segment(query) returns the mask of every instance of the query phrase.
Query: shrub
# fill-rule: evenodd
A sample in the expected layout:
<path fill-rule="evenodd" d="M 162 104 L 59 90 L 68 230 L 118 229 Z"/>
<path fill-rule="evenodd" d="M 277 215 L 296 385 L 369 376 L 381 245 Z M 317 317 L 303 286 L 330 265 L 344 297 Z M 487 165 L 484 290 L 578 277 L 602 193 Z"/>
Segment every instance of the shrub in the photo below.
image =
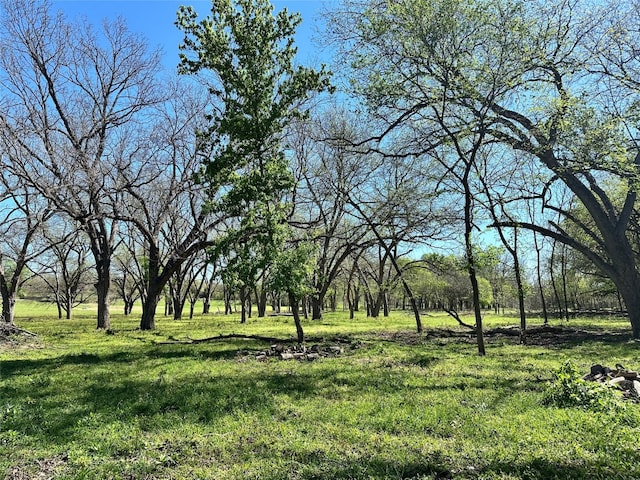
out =
<path fill-rule="evenodd" d="M 556 371 L 552 382 L 545 392 L 543 398 L 543 404 L 561 407 L 579 407 L 596 411 L 608 411 L 621 409 L 625 407 L 616 389 L 608 384 L 583 380 L 580 371 L 572 362 L 567 361 Z"/>

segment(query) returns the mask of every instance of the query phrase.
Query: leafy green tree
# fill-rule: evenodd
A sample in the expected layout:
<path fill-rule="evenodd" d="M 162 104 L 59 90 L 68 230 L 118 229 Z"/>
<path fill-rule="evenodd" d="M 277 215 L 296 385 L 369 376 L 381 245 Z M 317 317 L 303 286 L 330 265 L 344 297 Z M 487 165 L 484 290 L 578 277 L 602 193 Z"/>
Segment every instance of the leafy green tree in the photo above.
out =
<path fill-rule="evenodd" d="M 311 280 L 315 264 L 315 260 L 312 245 L 308 243 L 301 243 L 294 247 L 281 250 L 275 259 L 269 280 L 270 287 L 275 291 L 287 293 L 290 307 L 293 315 L 296 328 L 298 343 L 304 342 L 304 333 L 300 317 L 300 300 L 312 292 Z"/>
<path fill-rule="evenodd" d="M 199 136 L 199 149 L 203 164 L 199 179 L 208 186 L 209 195 L 208 206 L 209 210 L 234 220 L 216 244 L 219 252 L 236 253 L 235 265 L 241 266 L 243 253 L 261 251 L 265 253 L 275 252 L 273 248 L 261 248 L 255 244 L 272 243 L 287 214 L 281 197 L 293 187 L 293 180 L 284 151 L 283 135 L 291 120 L 303 114 L 302 105 L 311 93 L 329 89 L 329 75 L 323 66 L 319 70 L 293 65 L 296 53 L 293 37 L 302 18 L 297 14 L 291 14 L 285 9 L 274 15 L 272 4 L 267 0 L 213 1 L 210 16 L 200 21 L 193 7 L 180 7 L 176 24 L 185 33 L 179 69 L 180 73 L 196 75 L 206 84 L 212 97 L 212 105 L 207 117 L 209 125 Z M 258 263 L 267 264 L 270 258 L 264 258 Z"/>
<path fill-rule="evenodd" d="M 247 227 L 229 231 L 217 245 L 213 252 L 213 257 L 218 258 L 222 256 L 226 257 L 226 264 L 223 270 L 223 276 L 226 286 L 239 293 L 241 308 L 241 323 L 245 323 L 247 315 L 251 309 L 250 299 L 251 293 L 257 289 L 258 283 L 268 277 L 268 272 L 272 264 L 276 262 L 285 242 L 287 229 L 283 223 L 264 225 L 259 229 L 254 227 L 249 230 Z"/>
<path fill-rule="evenodd" d="M 637 180 L 640 169 L 640 154 L 637 147 L 637 98 L 640 82 L 640 60 L 635 49 L 640 36 L 637 26 L 637 1 L 616 2 L 618 6 L 592 5 L 584 10 L 580 2 L 526 2 L 522 0 L 410 0 L 399 2 L 352 0 L 337 19 L 358 71 L 359 86 L 370 104 L 377 106 L 377 115 L 388 119 L 386 132 L 403 128 L 413 141 L 408 144 L 414 153 L 446 150 L 477 145 L 483 150 L 489 144 L 500 145 L 516 166 L 521 157 L 538 163 L 539 192 L 544 192 L 544 206 L 579 228 L 599 246 L 595 251 L 558 224 L 536 224 L 520 221 L 500 221 L 503 226 L 526 228 L 558 240 L 581 252 L 616 284 L 626 304 L 634 337 L 640 337 L 640 273 L 628 232 L 632 213 L 637 202 Z M 593 228 L 582 223 L 560 205 L 554 204 L 552 193 L 559 188 L 572 192 L 593 220 Z M 601 186 L 607 178 L 617 178 L 625 185 L 620 207 Z M 447 139 L 428 126 L 434 121 L 446 127 Z"/>

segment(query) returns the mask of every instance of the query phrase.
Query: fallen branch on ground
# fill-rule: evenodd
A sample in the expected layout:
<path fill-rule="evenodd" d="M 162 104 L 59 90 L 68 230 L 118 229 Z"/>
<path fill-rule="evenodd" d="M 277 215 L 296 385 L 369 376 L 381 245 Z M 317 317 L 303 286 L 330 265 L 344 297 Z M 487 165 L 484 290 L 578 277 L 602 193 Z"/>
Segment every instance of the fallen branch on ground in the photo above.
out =
<path fill-rule="evenodd" d="M 193 339 L 189 338 L 186 340 L 174 340 L 162 342 L 155 342 L 158 344 L 196 344 L 228 339 L 242 339 L 255 340 L 273 343 L 297 343 L 297 341 L 292 339 L 288 340 L 284 340 L 279 338 L 256 335 L 234 334 L 228 334 L 222 335 L 221 335 L 199 339 Z"/>
<path fill-rule="evenodd" d="M 473 330 L 475 330 L 475 326 L 463 322 L 457 312 L 457 311 L 451 309 L 443 308 L 443 310 L 457 321 L 459 325 L 467 328 Z"/>

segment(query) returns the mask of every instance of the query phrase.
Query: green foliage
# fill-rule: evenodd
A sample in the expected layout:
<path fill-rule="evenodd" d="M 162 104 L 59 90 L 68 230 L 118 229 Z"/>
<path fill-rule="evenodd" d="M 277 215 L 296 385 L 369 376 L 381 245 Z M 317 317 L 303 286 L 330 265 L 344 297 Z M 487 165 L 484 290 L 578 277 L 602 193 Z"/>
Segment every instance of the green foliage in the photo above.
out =
<path fill-rule="evenodd" d="M 489 280 L 482 277 L 477 277 L 477 283 L 478 281 L 480 304 L 486 306 L 491 305 L 494 301 L 493 294 L 493 290 Z"/>
<path fill-rule="evenodd" d="M 283 292 L 290 294 L 299 299 L 313 291 L 311 287 L 310 280 L 315 266 L 314 249 L 314 245 L 307 243 L 302 243 L 297 245 L 286 248 L 279 252 L 274 262 L 269 281 L 270 286 L 274 291 Z"/>
<path fill-rule="evenodd" d="M 181 57 L 180 72 L 186 74 L 210 73 L 204 78 L 215 103 L 209 118 L 210 128 L 200 135 L 200 150 L 205 157 L 202 179 L 208 181 L 215 195 L 221 187 L 230 186 L 211 208 L 242 214 L 247 202 L 270 200 L 292 186 L 292 179 L 286 164 L 280 142 L 282 133 L 290 120 L 301 113 L 299 107 L 311 92 L 321 92 L 329 87 L 328 74 L 323 67 L 320 71 L 300 66 L 294 67 L 295 48 L 293 42 L 294 33 L 301 20 L 300 16 L 283 10 L 274 17 L 273 7 L 268 0 L 213 1 L 210 16 L 198 23 L 196 13 L 192 7 L 180 7 L 176 24 L 185 34 Z"/>
<path fill-rule="evenodd" d="M 180 7 L 176 24 L 185 34 L 181 55 L 180 72 L 184 74 L 199 74 L 207 84 L 214 104 L 208 118 L 210 127 L 199 135 L 199 150 L 204 164 L 199 179 L 208 185 L 210 196 L 208 208 L 236 221 L 219 237 L 214 256 L 227 255 L 227 277 L 234 279 L 236 284 L 253 285 L 259 272 L 272 262 L 283 243 L 282 227 L 287 212 L 282 198 L 293 186 L 293 177 L 289 169 L 282 143 L 283 131 L 292 119 L 303 114 L 301 107 L 309 95 L 329 88 L 329 75 L 324 66 L 319 70 L 294 65 L 296 50 L 293 37 L 301 19 L 298 14 L 289 14 L 285 8 L 274 16 L 272 4 L 267 0 L 212 1 L 211 15 L 199 22 L 193 7 Z"/>
<path fill-rule="evenodd" d="M 591 410 L 604 412 L 623 409 L 620 397 L 614 388 L 606 384 L 583 380 L 580 372 L 575 364 L 570 361 L 566 361 L 555 373 L 551 384 L 544 394 L 543 399 L 543 404 L 561 407 L 579 407 Z"/>
<path fill-rule="evenodd" d="M 462 301 L 470 302 L 472 296 L 470 280 L 464 257 L 457 257 L 453 255 L 443 255 L 436 253 L 423 254 L 421 268 L 415 268 L 413 274 L 410 279 L 413 285 L 412 289 L 418 294 L 422 294 L 426 298 L 442 302 L 449 308 Z M 481 305 L 489 305 L 494 301 L 493 294 L 493 289 L 489 280 L 478 274 L 477 278 Z"/>

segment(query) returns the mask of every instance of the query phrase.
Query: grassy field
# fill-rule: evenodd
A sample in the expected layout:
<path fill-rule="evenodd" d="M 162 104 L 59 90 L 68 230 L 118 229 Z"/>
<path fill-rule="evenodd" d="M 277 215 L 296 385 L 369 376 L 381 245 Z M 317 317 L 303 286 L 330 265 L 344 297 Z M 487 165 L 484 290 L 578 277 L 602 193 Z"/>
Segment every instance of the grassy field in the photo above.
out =
<path fill-rule="evenodd" d="M 156 332 L 137 331 L 138 319 L 113 315 L 113 331 L 97 333 L 91 309 L 77 311 L 74 321 L 58 321 L 52 308 L 23 305 L 18 312 L 17 325 L 39 335 L 18 345 L 0 342 L 0 478 L 15 479 L 428 479 L 459 478 L 482 479 L 640 479 L 640 407 L 631 404 L 620 410 L 600 411 L 542 405 L 542 398 L 554 373 L 568 358 L 586 372 L 592 363 L 640 368 L 639 344 L 628 339 L 627 321 L 610 319 L 572 321 L 568 326 L 593 332 L 552 340 L 533 337 L 529 346 L 517 345 L 517 337 L 488 336 L 486 357 L 477 356 L 473 339 L 433 329 L 453 328 L 454 322 L 443 315 L 425 317 L 427 335 L 414 335 L 411 315 L 401 313 L 375 320 L 361 316 L 350 322 L 343 313 L 327 314 L 322 322 L 304 322 L 309 344 L 340 344 L 344 354 L 311 362 L 274 360 L 259 362 L 248 352 L 268 348 L 270 344 L 241 338 L 194 344 L 168 344 L 163 342 L 233 333 L 293 338 L 295 331 L 291 317 L 254 318 L 242 326 L 237 318 L 215 315 L 177 322 L 159 317 Z M 513 318 L 486 317 L 487 327 L 516 323 Z"/>

